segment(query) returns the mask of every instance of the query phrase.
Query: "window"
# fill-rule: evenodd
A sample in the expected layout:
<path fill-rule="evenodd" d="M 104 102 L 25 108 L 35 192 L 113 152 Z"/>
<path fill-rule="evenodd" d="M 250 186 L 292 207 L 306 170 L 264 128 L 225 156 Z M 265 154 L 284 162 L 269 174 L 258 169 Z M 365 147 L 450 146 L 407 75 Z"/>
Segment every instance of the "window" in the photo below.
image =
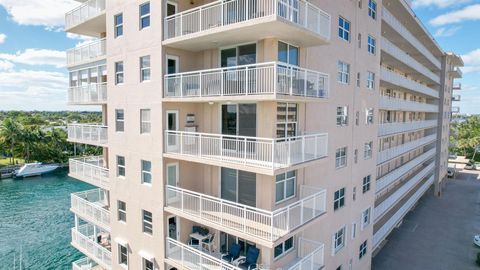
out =
<path fill-rule="evenodd" d="M 375 73 L 368 71 L 367 74 L 367 89 L 374 89 L 375 87 Z"/>
<path fill-rule="evenodd" d="M 367 251 L 367 241 L 365 241 L 360 245 L 359 252 L 359 259 L 363 258 L 366 255 Z"/>
<path fill-rule="evenodd" d="M 141 176 L 143 185 L 144 184 L 150 184 L 152 183 L 151 166 L 151 162 L 149 161 L 141 160 L 142 175 Z"/>
<path fill-rule="evenodd" d="M 372 0 L 369 0 L 368 7 L 368 15 L 374 19 L 376 19 L 377 7 L 376 1 Z"/>
<path fill-rule="evenodd" d="M 143 270 L 154 270 L 154 266 L 153 262 L 144 258 L 142 259 L 143 263 Z"/>
<path fill-rule="evenodd" d="M 148 2 L 143 4 L 139 6 L 140 21 L 140 30 L 150 26 L 150 3 Z"/>
<path fill-rule="evenodd" d="M 122 156 L 117 156 L 117 177 L 125 177 L 125 158 Z"/>
<path fill-rule="evenodd" d="M 126 222 L 126 203 L 122 201 L 118 200 L 117 203 L 118 212 L 117 213 L 118 217 L 118 221 Z"/>
<path fill-rule="evenodd" d="M 299 48 L 295 46 L 282 42 L 278 41 L 278 61 L 286 63 L 297 66 L 299 65 Z"/>
<path fill-rule="evenodd" d="M 350 71 L 350 65 L 344 62 L 340 61 L 338 61 L 337 68 L 337 81 L 344 84 L 348 84 L 349 83 Z"/>
<path fill-rule="evenodd" d="M 346 106 L 340 106 L 342 107 L 337 107 L 336 118 L 336 125 L 339 126 L 346 126 L 348 123 L 348 107 Z"/>
<path fill-rule="evenodd" d="M 151 235 L 153 232 L 153 226 L 152 213 L 148 211 L 144 210 L 142 210 L 143 221 L 142 222 L 142 230 L 143 232 Z"/>
<path fill-rule="evenodd" d="M 115 112 L 115 128 L 116 132 L 124 132 L 124 110 L 122 109 L 116 109 Z"/>
<path fill-rule="evenodd" d="M 370 224 L 370 212 L 371 214 L 370 208 L 367 209 L 362 212 L 362 230 L 367 226 Z"/>
<path fill-rule="evenodd" d="M 342 188 L 336 191 L 335 190 L 334 197 L 334 210 L 336 210 L 344 206 L 345 204 L 345 188 Z"/>
<path fill-rule="evenodd" d="M 128 251 L 127 247 L 126 247 L 122 245 L 118 244 L 119 256 L 119 264 L 128 267 Z"/>
<path fill-rule="evenodd" d="M 121 13 L 114 16 L 114 34 L 115 38 L 122 36 L 123 36 L 123 14 Z"/>
<path fill-rule="evenodd" d="M 357 87 L 360 87 L 361 83 L 361 76 L 360 72 L 357 72 L 357 76 L 356 83 Z"/>
<path fill-rule="evenodd" d="M 352 234 L 351 232 L 352 236 L 352 240 L 353 239 L 356 237 L 356 229 L 357 225 L 358 224 L 354 223 L 352 225 Z"/>
<path fill-rule="evenodd" d="M 373 143 L 372 141 L 368 143 L 365 143 L 364 146 L 364 159 L 368 159 L 372 158 L 372 151 Z"/>
<path fill-rule="evenodd" d="M 278 103 L 277 108 L 277 138 L 296 137 L 296 131 L 298 118 L 297 111 L 298 111 L 297 104 L 293 103 Z"/>
<path fill-rule="evenodd" d="M 346 158 L 347 152 L 346 154 L 347 148 L 345 147 L 343 147 L 336 150 L 336 168 L 338 168 L 345 167 L 347 162 Z"/>
<path fill-rule="evenodd" d="M 150 66 L 150 56 L 142 56 L 144 57 L 140 57 L 140 80 L 141 82 L 145 81 L 149 81 L 151 77 Z"/>
<path fill-rule="evenodd" d="M 151 121 L 150 117 L 151 113 L 150 109 L 141 109 L 140 112 L 140 133 L 143 134 L 147 134 L 151 132 Z"/>
<path fill-rule="evenodd" d="M 345 40 L 348 41 L 350 40 L 350 22 L 342 17 L 339 17 L 339 23 L 338 34 L 340 38 Z"/>
<path fill-rule="evenodd" d="M 370 190 L 371 175 L 370 175 L 363 177 L 362 189 L 363 193 L 365 193 Z"/>
<path fill-rule="evenodd" d="M 121 62 L 115 62 L 115 84 L 123 84 L 124 82 L 124 70 L 123 61 L 119 61 Z"/>
<path fill-rule="evenodd" d="M 366 122 L 367 126 L 369 124 L 373 124 L 374 120 L 373 121 L 374 116 L 374 112 L 373 108 L 367 108 L 366 111 Z"/>
<path fill-rule="evenodd" d="M 346 229 L 347 228 L 343 227 L 333 235 L 333 249 L 334 253 L 337 253 L 340 249 L 344 247 L 345 243 L 345 233 Z"/>
<path fill-rule="evenodd" d="M 295 196 L 296 182 L 296 171 L 288 171 L 290 172 L 283 173 L 276 176 L 276 203 L 286 200 Z"/>
<path fill-rule="evenodd" d="M 368 47 L 368 52 L 371 54 L 375 54 L 376 52 L 376 41 L 374 37 L 373 39 L 373 37 L 369 35 L 368 38 L 368 44 L 367 49 Z"/>
<path fill-rule="evenodd" d="M 285 254 L 294 248 L 294 241 L 293 237 L 291 237 L 284 242 L 276 246 L 274 250 L 274 258 L 277 258 Z"/>

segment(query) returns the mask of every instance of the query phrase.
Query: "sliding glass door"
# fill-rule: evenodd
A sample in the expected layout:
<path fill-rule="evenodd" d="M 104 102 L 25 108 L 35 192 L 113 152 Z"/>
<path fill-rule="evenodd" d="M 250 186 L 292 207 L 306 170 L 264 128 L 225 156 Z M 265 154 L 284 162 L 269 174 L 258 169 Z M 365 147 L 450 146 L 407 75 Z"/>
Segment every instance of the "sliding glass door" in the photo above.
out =
<path fill-rule="evenodd" d="M 223 95 L 236 95 L 245 94 L 247 90 L 247 72 L 250 72 L 248 78 L 248 85 L 251 85 L 255 78 L 253 71 L 247 71 L 246 67 L 233 68 L 229 68 L 238 66 L 254 64 L 256 63 L 256 43 L 238 46 L 231 48 L 221 49 L 220 55 L 221 67 L 228 68 L 224 74 L 223 81 Z M 252 87 L 248 87 L 249 89 L 253 89 Z"/>
<path fill-rule="evenodd" d="M 256 206 L 256 174 L 254 173 L 243 171 L 226 168 L 221 167 L 221 198 L 227 200 L 238 203 L 254 207 Z"/>

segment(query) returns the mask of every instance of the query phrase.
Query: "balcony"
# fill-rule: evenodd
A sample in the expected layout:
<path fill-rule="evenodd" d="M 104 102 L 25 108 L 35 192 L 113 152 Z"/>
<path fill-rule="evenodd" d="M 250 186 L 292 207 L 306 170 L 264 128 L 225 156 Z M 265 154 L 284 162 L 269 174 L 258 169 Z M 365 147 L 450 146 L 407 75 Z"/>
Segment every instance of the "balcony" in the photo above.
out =
<path fill-rule="evenodd" d="M 380 96 L 379 101 L 379 108 L 389 110 L 402 111 L 425 112 L 438 112 L 439 110 L 438 105 L 412 101 L 396 98 L 385 96 Z"/>
<path fill-rule="evenodd" d="M 82 35 L 95 36 L 99 37 L 101 33 L 105 33 L 106 31 L 105 0 L 87 0 L 80 6 L 69 12 L 65 16 L 65 31 Z"/>
<path fill-rule="evenodd" d="M 431 162 L 428 166 L 425 167 L 419 172 L 414 176 L 409 179 L 403 183 L 392 193 L 384 200 L 380 204 L 376 205 L 374 213 L 374 220 L 376 221 L 380 219 L 384 214 L 396 204 L 411 190 L 419 183 L 428 175 L 432 173 L 435 167 L 435 162 Z"/>
<path fill-rule="evenodd" d="M 382 12 L 382 20 L 390 27 L 396 32 L 404 39 L 410 43 L 413 48 L 414 48 L 424 57 L 430 62 L 439 70 L 441 69 L 441 64 L 439 60 L 408 30 L 396 17 L 385 8 L 383 8 L 381 14 Z"/>
<path fill-rule="evenodd" d="M 403 122 L 381 123 L 379 126 L 378 131 L 378 136 L 385 136 L 398 133 L 402 133 L 416 130 L 423 129 L 431 128 L 437 126 L 437 120 L 421 120 L 417 121 Z"/>
<path fill-rule="evenodd" d="M 166 238 L 166 256 L 165 261 L 170 265 L 184 269 L 211 269 L 234 270 L 241 270 L 243 269 L 222 260 L 220 254 L 216 253 L 209 253 L 184 244 L 171 238 Z M 324 266 L 324 245 L 325 244 L 299 237 L 298 240 L 297 256 L 292 259 L 290 263 L 285 265 L 280 269 L 291 270 L 313 270 L 322 269 Z M 268 265 L 259 263 L 256 269 L 270 269 Z"/>
<path fill-rule="evenodd" d="M 382 191 L 387 188 L 401 177 L 419 165 L 425 162 L 435 156 L 436 152 L 436 148 L 433 148 L 409 161 L 401 166 L 397 168 L 385 175 L 378 179 L 376 183 L 376 195 Z"/>
<path fill-rule="evenodd" d="M 98 265 L 95 261 L 87 257 L 86 257 L 72 263 L 72 270 L 102 270 L 103 268 Z"/>
<path fill-rule="evenodd" d="M 103 83 L 96 83 L 79 86 L 70 87 L 68 90 L 68 105 L 102 105 L 107 103 L 107 82 Z"/>
<path fill-rule="evenodd" d="M 108 142 L 108 130 L 107 126 L 102 125 L 90 124 L 68 124 L 68 140 L 69 142 L 93 145 L 101 147 L 106 147 Z"/>
<path fill-rule="evenodd" d="M 457 84 L 453 84 L 453 90 L 461 90 L 462 87 L 460 86 L 462 86 L 461 83 L 455 83 Z"/>
<path fill-rule="evenodd" d="M 71 244 L 80 251 L 92 259 L 101 266 L 108 269 L 112 269 L 112 265 L 111 242 L 110 237 L 108 233 L 97 231 L 94 225 L 89 224 L 85 224 L 76 228 L 72 228 L 72 240 Z M 97 239 L 101 239 L 99 244 Z"/>
<path fill-rule="evenodd" d="M 97 156 L 89 157 L 71 159 L 69 161 L 69 176 L 88 183 L 101 188 L 108 190 L 110 185 L 109 176 L 109 170 L 105 167 L 106 163 L 103 157 Z"/>
<path fill-rule="evenodd" d="M 196 102 L 205 101 L 260 100 L 278 100 L 276 99 L 299 101 L 309 98 L 318 99 L 327 98 L 329 93 L 329 76 L 330 75 L 278 62 L 270 62 L 224 68 L 221 68 L 165 75 L 164 98 L 165 101 L 192 101 Z"/>
<path fill-rule="evenodd" d="M 449 75 L 453 76 L 453 78 L 462 78 L 463 74 L 463 73 L 459 67 L 450 67 L 448 71 Z"/>
<path fill-rule="evenodd" d="M 77 47 L 67 50 L 67 67 L 70 67 L 83 64 L 94 62 L 105 59 L 106 53 L 106 40 L 107 39 L 103 38 L 87 44 L 82 46 Z"/>
<path fill-rule="evenodd" d="M 236 203 L 211 196 L 172 186 L 166 185 L 166 202 L 165 211 L 225 232 L 241 236 L 246 239 L 267 246 L 273 247 L 274 242 L 313 220 L 326 212 L 326 191 L 318 189 L 312 187 L 302 186 L 299 200 L 285 207 L 273 211 L 269 211 Z"/>
<path fill-rule="evenodd" d="M 105 191 L 101 189 L 94 189 L 86 191 L 74 193 L 71 194 L 71 208 L 70 210 L 79 216 L 83 219 L 92 223 L 109 231 L 110 231 L 110 214 L 108 200 L 107 195 Z"/>
<path fill-rule="evenodd" d="M 273 37 L 304 47 L 325 44 L 329 42 L 330 36 L 331 20 L 330 15 L 305 0 L 300 0 L 295 2 L 278 0 L 237 0 L 227 1 L 219 0 L 166 17 L 164 21 L 164 45 L 194 51 L 198 51 L 221 47 L 226 45 L 243 43 Z"/>
<path fill-rule="evenodd" d="M 458 113 L 456 114 L 460 113 L 460 107 L 456 106 L 452 106 L 451 112 L 454 113 Z"/>
<path fill-rule="evenodd" d="M 399 145 L 393 147 L 379 152 L 377 156 L 377 165 L 385 162 L 399 156 L 404 154 L 417 148 L 431 143 L 436 141 L 437 137 L 437 134 L 433 134 Z"/>
<path fill-rule="evenodd" d="M 401 220 L 416 203 L 434 182 L 434 176 L 432 175 L 408 200 L 403 204 L 387 222 L 380 227 L 380 229 L 375 232 L 373 236 L 373 249 L 376 249 L 379 245 L 397 225 Z"/>
<path fill-rule="evenodd" d="M 382 82 L 387 84 L 386 87 L 400 87 L 408 91 L 412 91 L 426 95 L 436 98 L 440 97 L 439 96 L 439 92 L 427 86 L 420 83 L 414 81 L 402 75 L 388 69 L 382 66 L 380 69 L 380 78 Z"/>
<path fill-rule="evenodd" d="M 395 61 L 394 66 L 399 66 L 397 63 L 400 62 L 400 66 L 407 70 L 412 74 L 418 73 L 419 77 L 425 80 L 430 81 L 430 83 L 440 84 L 440 77 L 408 54 L 396 46 L 386 38 L 382 37 L 381 42 L 381 47 L 382 51 L 389 55 L 382 58 L 382 62 L 390 62 Z"/>
<path fill-rule="evenodd" d="M 254 137 L 250 137 L 179 131 L 167 131 L 165 133 L 165 157 L 178 159 L 218 166 L 222 166 L 237 169 L 241 169 L 263 174 L 274 175 L 276 170 L 286 168 L 303 163 L 320 159 L 327 156 L 328 138 L 328 134 L 322 133 L 277 139 Z"/>
<path fill-rule="evenodd" d="M 459 95 L 453 95 L 452 97 L 452 101 L 461 101 L 461 96 Z"/>

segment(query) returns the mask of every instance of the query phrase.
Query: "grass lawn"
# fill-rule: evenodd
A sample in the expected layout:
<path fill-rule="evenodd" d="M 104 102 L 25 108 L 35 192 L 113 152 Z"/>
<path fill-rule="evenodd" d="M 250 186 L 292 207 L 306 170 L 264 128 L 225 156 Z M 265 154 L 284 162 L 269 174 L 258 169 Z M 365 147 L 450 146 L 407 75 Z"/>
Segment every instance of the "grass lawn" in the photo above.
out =
<path fill-rule="evenodd" d="M 13 164 L 10 164 L 10 158 L 0 158 L 0 168 L 3 167 L 8 166 Z M 18 164 L 23 164 L 26 162 L 22 159 L 19 159 L 15 158 L 15 162 L 19 161 L 18 162 Z"/>

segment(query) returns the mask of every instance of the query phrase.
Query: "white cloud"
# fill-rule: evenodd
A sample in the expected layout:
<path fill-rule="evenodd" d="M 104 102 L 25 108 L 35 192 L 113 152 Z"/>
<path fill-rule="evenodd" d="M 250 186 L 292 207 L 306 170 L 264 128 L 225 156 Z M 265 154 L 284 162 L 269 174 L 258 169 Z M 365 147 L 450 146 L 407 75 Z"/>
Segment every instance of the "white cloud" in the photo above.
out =
<path fill-rule="evenodd" d="M 461 70 L 465 73 L 480 73 L 480 48 L 475 50 L 474 50 L 466 54 L 461 56 L 463 60 L 465 65 Z"/>
<path fill-rule="evenodd" d="M 0 60 L 0 71 L 9 71 L 13 69 L 15 65 L 12 62 L 8 61 Z"/>
<path fill-rule="evenodd" d="M 78 40 L 80 41 L 76 44 L 76 48 L 77 47 L 90 43 L 97 38 L 94 37 L 86 36 L 70 33 L 66 33 L 67 38 L 69 38 L 74 40 Z"/>
<path fill-rule="evenodd" d="M 65 13 L 80 5 L 79 3 L 72 0 L 0 0 L 0 5 L 4 7 L 13 20 L 15 22 L 21 25 L 31 25 L 51 27 L 62 26 L 64 25 Z"/>
<path fill-rule="evenodd" d="M 12 62 L 17 63 L 28 65 L 49 65 L 54 66 L 60 68 L 65 66 L 66 57 L 66 53 L 64 51 L 60 51 L 43 49 L 27 49 L 22 52 L 18 52 L 14 54 L 10 54 L 0 53 L 0 59 L 7 60 Z"/>
<path fill-rule="evenodd" d="M 442 27 L 436 30 L 436 31 L 434 34 L 435 37 L 450 37 L 457 33 L 461 28 L 460 26 L 457 26 L 453 27 Z"/>
<path fill-rule="evenodd" d="M 462 4 L 467 3 L 473 1 L 471 0 L 414 0 L 412 5 L 413 5 L 414 9 L 416 7 L 423 7 L 436 6 L 442 8 L 448 7 L 454 5 Z"/>
<path fill-rule="evenodd" d="M 430 24 L 434 25 L 435 26 L 440 26 L 450 24 L 457 23 L 468 20 L 480 20 L 480 4 L 473 4 L 475 5 L 470 5 L 459 10 L 446 13 L 436 17 L 431 20 L 430 19 Z"/>
<path fill-rule="evenodd" d="M 0 34 L 0 44 L 4 43 L 7 37 L 5 34 L 1 33 Z"/>

